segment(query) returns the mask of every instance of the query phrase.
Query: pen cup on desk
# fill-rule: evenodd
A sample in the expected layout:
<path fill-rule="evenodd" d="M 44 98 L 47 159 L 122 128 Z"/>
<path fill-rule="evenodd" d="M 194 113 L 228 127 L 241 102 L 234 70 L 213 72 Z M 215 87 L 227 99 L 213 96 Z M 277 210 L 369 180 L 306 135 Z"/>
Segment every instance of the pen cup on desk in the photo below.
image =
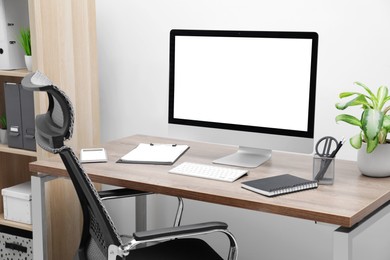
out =
<path fill-rule="evenodd" d="M 313 180 L 317 180 L 319 185 L 320 184 L 330 185 L 334 183 L 335 168 L 335 158 L 329 157 L 322 157 L 316 154 L 315 154 L 313 158 Z"/>

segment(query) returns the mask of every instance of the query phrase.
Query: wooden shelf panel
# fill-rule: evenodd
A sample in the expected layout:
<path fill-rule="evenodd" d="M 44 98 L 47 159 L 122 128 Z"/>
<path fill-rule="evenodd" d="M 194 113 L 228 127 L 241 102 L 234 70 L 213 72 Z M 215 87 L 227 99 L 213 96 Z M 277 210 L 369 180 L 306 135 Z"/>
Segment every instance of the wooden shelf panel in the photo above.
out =
<path fill-rule="evenodd" d="M 4 76 L 19 77 L 24 77 L 30 73 L 30 72 L 26 70 L 28 69 L 18 69 L 14 70 L 0 70 L 0 76 Z"/>
<path fill-rule="evenodd" d="M 36 151 L 32 151 L 21 149 L 11 148 L 6 145 L 2 144 L 0 144 L 0 152 L 5 152 L 5 153 L 21 155 L 35 157 L 37 156 L 37 152 Z"/>
<path fill-rule="evenodd" d="M 4 219 L 4 215 L 2 212 L 0 215 L 0 225 L 3 225 L 12 227 L 24 230 L 31 231 L 32 231 L 32 225 L 21 223 L 13 221 L 6 220 Z"/>

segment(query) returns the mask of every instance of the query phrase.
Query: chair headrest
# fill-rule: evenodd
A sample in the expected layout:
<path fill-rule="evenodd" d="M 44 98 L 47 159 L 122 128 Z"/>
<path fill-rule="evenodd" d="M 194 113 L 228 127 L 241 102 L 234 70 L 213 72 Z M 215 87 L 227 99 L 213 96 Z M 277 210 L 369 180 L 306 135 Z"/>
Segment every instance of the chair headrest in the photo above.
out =
<path fill-rule="evenodd" d="M 64 141 L 70 139 L 73 133 L 74 117 L 73 107 L 69 99 L 65 93 L 56 86 L 41 72 L 37 71 L 28 75 L 22 79 L 22 85 L 24 89 L 34 91 L 42 91 L 47 93 L 49 102 L 48 111 L 44 114 L 40 114 L 36 116 L 35 125 L 36 123 L 36 139 L 38 144 L 44 149 L 53 153 L 58 153 L 64 146 Z"/>

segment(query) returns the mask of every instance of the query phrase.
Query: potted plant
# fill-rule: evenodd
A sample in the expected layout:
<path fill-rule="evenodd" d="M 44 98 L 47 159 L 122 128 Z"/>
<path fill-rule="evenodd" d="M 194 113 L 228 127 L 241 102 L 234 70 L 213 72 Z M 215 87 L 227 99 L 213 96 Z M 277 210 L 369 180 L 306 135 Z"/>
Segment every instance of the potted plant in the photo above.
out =
<path fill-rule="evenodd" d="M 21 46 L 24 51 L 25 55 L 25 60 L 27 69 L 30 71 L 32 70 L 32 59 L 31 54 L 32 56 L 31 49 L 31 38 L 30 29 L 28 28 L 21 28 L 20 30 L 20 34 L 19 41 Z"/>
<path fill-rule="evenodd" d="M 7 120 L 5 114 L 4 114 L 0 116 L 0 143 L 5 144 L 7 143 Z"/>
<path fill-rule="evenodd" d="M 356 85 L 363 88 L 364 92 L 343 92 L 338 96 L 342 99 L 350 97 L 349 101 L 342 103 L 336 103 L 336 109 L 343 110 L 352 106 L 359 106 L 363 109 L 360 118 L 347 114 L 341 114 L 336 117 L 336 122 L 342 121 L 360 128 L 359 133 L 350 138 L 350 143 L 354 148 L 359 149 L 357 163 L 361 172 L 366 175 L 376 177 L 381 177 L 390 176 L 390 147 L 387 135 L 390 130 L 390 116 L 386 114 L 390 111 L 390 106 L 385 106 L 390 99 L 387 86 L 383 86 L 379 87 L 376 94 L 365 85 L 359 82 L 355 82 Z"/>

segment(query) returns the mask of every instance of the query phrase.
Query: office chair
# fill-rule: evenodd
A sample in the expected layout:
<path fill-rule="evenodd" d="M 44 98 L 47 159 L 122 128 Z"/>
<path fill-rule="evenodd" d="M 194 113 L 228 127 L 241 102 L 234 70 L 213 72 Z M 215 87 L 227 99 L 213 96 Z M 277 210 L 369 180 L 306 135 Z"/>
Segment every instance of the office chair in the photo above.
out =
<path fill-rule="evenodd" d="M 196 260 L 218 260 L 223 259 L 215 250 L 203 240 L 194 236 L 203 235 L 215 232 L 220 232 L 226 235 L 230 244 L 227 260 L 237 259 L 237 251 L 236 240 L 229 230 L 227 224 L 222 222 L 211 222 L 139 232 L 135 232 L 128 242 L 124 242 L 118 232 L 110 216 L 102 202 L 102 198 L 122 197 L 126 195 L 144 195 L 144 192 L 129 189 L 111 192 L 102 192 L 101 197 L 83 168 L 72 149 L 63 143 L 71 138 L 73 129 L 74 119 L 72 104 L 63 91 L 54 85 L 46 76 L 39 72 L 28 74 L 22 81 L 22 86 L 27 90 L 47 92 L 49 102 L 48 111 L 44 114 L 36 115 L 36 140 L 39 146 L 45 150 L 55 154 L 59 154 L 67 170 L 75 189 L 81 205 L 83 216 L 83 225 L 81 241 L 75 256 L 75 260 L 97 260 L 104 259 L 115 260 L 119 259 L 138 260 Z M 174 222 L 178 225 L 179 219 Z M 140 247 L 140 243 L 145 245 Z"/>

